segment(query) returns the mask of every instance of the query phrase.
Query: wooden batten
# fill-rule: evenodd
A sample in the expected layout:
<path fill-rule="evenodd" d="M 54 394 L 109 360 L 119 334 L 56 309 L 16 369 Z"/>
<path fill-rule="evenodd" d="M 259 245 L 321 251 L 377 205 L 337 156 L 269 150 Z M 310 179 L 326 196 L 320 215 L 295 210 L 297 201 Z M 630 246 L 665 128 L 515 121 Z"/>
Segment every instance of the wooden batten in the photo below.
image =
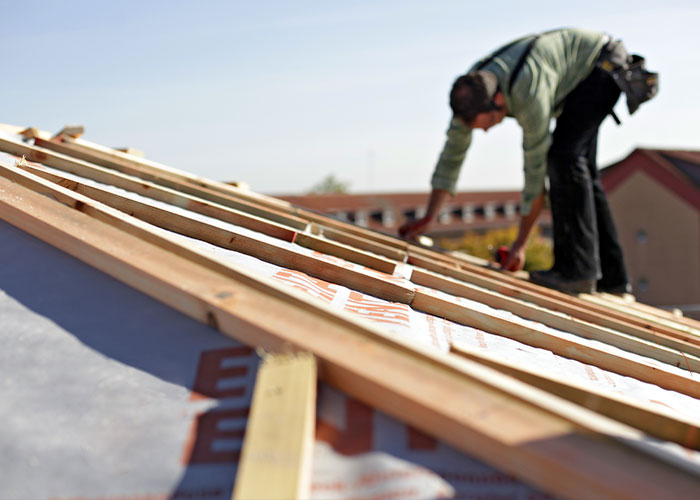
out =
<path fill-rule="evenodd" d="M 336 229 L 314 222 L 311 225 L 311 232 L 318 235 L 322 235 L 326 238 L 344 244 L 352 246 L 386 257 L 395 261 L 402 262 L 406 260 L 407 256 L 406 252 L 397 248 L 389 246 L 337 229 Z"/>
<path fill-rule="evenodd" d="M 388 300 L 407 304 L 411 302 L 414 293 L 413 289 L 376 277 L 310 256 L 281 247 L 159 208 L 120 196 L 101 189 L 66 179 L 59 179 L 58 183 L 62 187 L 78 193 L 156 226 L 219 246 L 249 255 L 286 268 L 298 270 L 307 274 Z M 10 169 L 0 166 L 0 170 L 6 177 L 24 185 L 37 185 L 32 180 Z M 50 192 L 59 199 L 66 195 L 48 186 L 42 186 L 43 192 Z M 71 204 L 77 203 L 71 199 Z"/>
<path fill-rule="evenodd" d="M 113 177 L 108 176 L 109 171 L 86 162 L 57 152 L 35 146 L 30 146 L 11 139 L 0 138 L 0 150 L 20 156 L 25 156 L 27 160 L 44 164 L 51 167 L 98 181 L 127 189 L 149 197 L 148 190 L 151 186 L 165 187 L 142 178 L 126 175 L 112 170 Z M 288 226 L 293 229 L 304 230 L 308 225 L 308 221 L 283 213 L 273 210 L 269 210 L 261 206 L 244 202 L 239 202 L 235 199 L 222 196 L 218 198 L 213 195 L 214 200 L 204 199 L 214 203 Z M 188 196 L 192 199 L 197 196 L 177 191 L 176 183 L 174 188 L 166 188 L 173 192 Z M 143 183 L 142 189 L 136 190 L 132 188 L 135 181 Z M 52 142 L 37 140 L 41 143 Z M 125 179 L 131 179 L 130 183 Z"/>
<path fill-rule="evenodd" d="M 694 336 L 700 339 L 700 324 L 696 325 L 687 324 L 671 316 L 665 317 L 660 314 L 665 311 L 652 312 L 642 308 L 636 303 L 629 303 L 619 302 L 608 296 L 585 294 L 580 294 L 579 297 L 589 302 L 621 312 L 628 315 L 640 318 L 644 320 Z M 650 309 L 657 310 L 657 308 L 648 308 Z"/>
<path fill-rule="evenodd" d="M 674 442 L 690 449 L 700 450 L 700 420 L 691 420 L 657 406 L 642 403 L 609 391 L 605 391 L 578 383 L 572 380 L 563 380 L 526 367 L 510 361 L 506 362 L 494 354 L 481 350 L 474 349 L 463 343 L 453 343 L 451 347 L 451 351 L 529 384 L 641 430 L 659 439 Z"/>
<path fill-rule="evenodd" d="M 135 176 L 152 179 L 159 183 L 156 179 L 163 179 L 162 183 L 170 186 L 174 183 L 180 183 L 183 189 L 190 189 L 194 186 L 203 188 L 208 191 L 214 192 L 259 206 L 293 215 L 295 209 L 287 202 L 268 196 L 253 192 L 246 188 L 245 183 L 235 183 L 241 185 L 215 181 L 194 175 L 188 172 L 172 168 L 153 161 L 128 155 L 118 150 L 106 147 L 81 139 L 62 136 L 57 140 L 52 141 L 48 144 L 40 141 L 38 145 L 61 152 L 72 157 L 84 160 L 99 165 L 121 171 L 130 171 Z"/>
<path fill-rule="evenodd" d="M 76 140 L 62 136 L 60 141 L 48 141 L 38 138 L 36 144 L 42 147 L 139 177 L 174 189 L 178 189 L 193 195 L 221 203 L 221 201 L 211 198 L 217 193 L 226 197 L 239 199 L 252 204 L 291 215 L 309 221 L 315 221 L 379 244 L 395 248 L 406 249 L 406 243 L 395 238 L 334 220 L 303 209 L 296 208 L 284 201 L 271 197 L 257 194 L 225 183 L 212 181 L 199 177 L 144 159 L 130 157 L 112 149 L 107 148 L 82 140 Z"/>
<path fill-rule="evenodd" d="M 370 242 L 376 243 L 405 252 L 409 245 L 404 241 L 397 238 L 341 221 L 303 209 L 294 209 L 293 213 L 298 216 L 308 220 L 322 225 L 328 228 L 331 228 Z"/>
<path fill-rule="evenodd" d="M 280 286 L 258 278 L 206 254 L 165 239 L 159 230 L 86 198 L 36 179 L 37 193 L 4 179 L 0 179 L 0 218 L 141 291 L 249 345 L 272 351 L 289 350 L 310 352 L 318 359 L 320 377 L 343 391 L 471 455 L 552 494 L 570 498 L 692 498 L 700 488 L 700 478 L 647 449 L 639 432 L 465 359 L 425 349 Z M 75 204 L 66 205 L 41 194 L 47 188 L 56 188 L 65 197 L 75 196 Z"/>
<path fill-rule="evenodd" d="M 317 373 L 315 357 L 306 353 L 293 354 L 267 354 L 258 370 L 249 418 L 247 424 L 233 495 L 233 500 L 267 499 L 272 500 L 283 500 L 306 499 L 310 497 L 311 469 L 315 422 Z"/>
<path fill-rule="evenodd" d="M 108 161 L 120 162 L 125 165 L 135 167 L 143 171 L 157 176 L 162 174 L 174 178 L 225 194 L 243 199 L 275 209 L 288 210 L 292 208 L 288 202 L 251 191 L 245 182 L 221 182 L 194 175 L 189 172 L 173 168 L 154 161 L 123 154 L 120 150 L 110 148 L 82 139 L 63 138 L 62 142 L 69 148 L 70 155 L 79 158 L 99 164 L 103 161 Z"/>
<path fill-rule="evenodd" d="M 296 239 L 297 232 L 290 228 L 280 224 L 233 209 L 202 200 L 186 195 L 181 195 L 175 191 L 144 181 L 138 181 L 123 174 L 113 172 L 89 171 L 85 172 L 80 169 L 73 169 L 73 173 L 78 170 L 91 175 L 87 178 L 107 184 L 156 200 L 224 221 L 232 224 L 250 229 L 284 241 L 292 242 Z M 76 181 L 69 181 L 44 169 L 43 167 L 30 164 L 18 165 L 26 171 L 55 183 L 77 187 L 85 185 Z M 94 170 L 100 167 L 87 167 Z"/>
<path fill-rule="evenodd" d="M 596 295 L 604 299 L 609 303 L 618 304 L 658 317 L 670 320 L 674 322 L 700 330 L 700 321 L 691 318 L 683 315 L 682 311 L 678 309 L 664 309 L 665 306 L 656 307 L 637 301 L 633 294 L 626 294 L 622 296 L 602 292 L 598 292 Z"/>
<path fill-rule="evenodd" d="M 345 260 L 359 264 L 369 268 L 374 269 L 389 275 L 393 275 L 396 269 L 397 262 L 359 250 L 349 245 L 346 245 L 306 233 L 299 233 L 295 240 L 298 245 L 323 253 L 341 258 Z"/>
<path fill-rule="evenodd" d="M 194 181 L 183 180 L 179 176 L 166 172 L 153 173 L 151 168 L 147 170 L 127 162 L 99 160 L 101 165 L 115 170 L 159 185 L 226 206 L 248 212 L 257 216 L 266 217 L 276 214 L 280 217 L 290 217 L 292 211 L 285 208 L 273 207 L 259 200 L 250 201 L 241 199 L 208 187 Z M 59 153 L 65 158 L 70 158 L 71 154 L 75 154 L 74 148 L 65 142 L 53 140 L 48 141 L 36 138 L 34 143 L 43 150 L 34 151 L 26 158 L 54 167 L 46 152 L 52 151 Z M 309 221 L 304 221 L 305 226 Z"/>
<path fill-rule="evenodd" d="M 64 137 L 76 139 L 84 134 L 84 126 L 80 125 L 67 125 L 56 134 L 55 133 L 55 137 Z"/>
<path fill-rule="evenodd" d="M 669 339 L 667 344 L 672 344 L 674 349 L 653 342 L 605 328 L 535 306 L 529 303 L 476 287 L 467 283 L 454 280 L 420 269 L 413 269 L 411 276 L 411 282 L 482 303 L 494 308 L 506 310 L 526 319 L 538 322 L 557 329 L 578 335 L 584 338 L 597 340 L 622 349 L 700 374 L 700 347 Z"/>
<path fill-rule="evenodd" d="M 593 322 L 606 321 L 615 321 L 631 325 L 641 329 L 688 341 L 700 346 L 700 340 L 696 337 L 665 326 L 655 321 L 651 321 L 605 306 L 581 299 L 577 296 L 570 295 L 550 288 L 544 287 L 516 277 L 510 273 L 486 267 L 478 266 L 464 262 L 457 265 L 459 269 L 499 281 L 505 285 L 516 287 L 527 293 L 536 295 L 540 297 L 553 300 L 555 304 L 560 303 L 567 304 L 584 314 L 595 314 L 597 319 Z"/>
<path fill-rule="evenodd" d="M 643 381 L 700 399 L 700 378 L 693 379 L 691 371 L 686 377 L 662 366 L 631 359 L 623 354 L 616 354 L 569 339 L 556 332 L 549 332 L 537 326 L 530 327 L 487 313 L 468 308 L 453 300 L 443 298 L 417 290 L 411 306 L 415 309 L 484 331 L 510 338 L 531 346 L 546 349 L 558 355 Z"/>
<path fill-rule="evenodd" d="M 106 173 L 113 178 L 120 174 L 123 179 L 119 179 L 118 187 L 161 201 L 227 222 L 254 230 L 273 237 L 289 242 L 294 242 L 302 246 L 345 259 L 390 275 L 394 273 L 396 266 L 396 262 L 361 251 L 349 246 L 340 244 L 310 235 L 299 233 L 281 225 L 225 207 L 184 195 L 178 195 L 175 191 L 152 184 L 146 186 L 144 181 L 135 181 L 121 174 Z M 77 190 L 79 186 L 84 191 L 90 188 L 76 181 L 69 181 L 39 168 L 30 165 L 20 166 L 25 170 L 56 183 L 62 184 L 70 189 Z M 105 198 L 116 199 L 103 190 L 91 190 L 94 194 L 104 200 Z M 127 206 L 123 211 L 129 211 Z M 104 202 L 113 206 L 110 202 Z"/>
<path fill-rule="evenodd" d="M 557 312 L 564 313 L 576 318 L 669 347 L 675 348 L 678 341 L 696 346 L 700 346 L 698 339 L 674 330 L 648 324 L 644 327 L 626 320 L 630 317 L 622 319 L 615 318 L 611 309 L 610 314 L 585 307 L 588 303 L 577 298 L 556 292 L 554 295 L 567 297 L 564 301 L 549 294 L 554 291 L 539 286 L 533 291 L 523 285 L 527 283 L 510 277 L 516 284 L 509 283 L 507 276 L 496 273 L 496 277 L 487 276 L 433 261 L 409 253 L 408 263 L 447 276 L 497 292 L 505 296 L 521 299 Z M 665 342 L 670 338 L 673 342 Z"/>

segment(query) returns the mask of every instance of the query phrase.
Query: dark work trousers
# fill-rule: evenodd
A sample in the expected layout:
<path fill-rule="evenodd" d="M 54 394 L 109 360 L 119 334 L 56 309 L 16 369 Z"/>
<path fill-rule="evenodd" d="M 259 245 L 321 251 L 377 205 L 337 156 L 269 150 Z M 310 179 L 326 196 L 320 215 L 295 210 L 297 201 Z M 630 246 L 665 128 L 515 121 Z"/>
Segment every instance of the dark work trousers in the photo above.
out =
<path fill-rule="evenodd" d="M 557 118 L 552 143 L 548 155 L 547 173 L 550 186 L 549 194 L 553 223 L 555 269 L 567 280 L 596 279 L 599 289 L 616 287 L 628 282 L 621 248 L 606 197 L 599 180 L 596 157 L 598 132 L 602 121 L 609 114 L 619 97 L 620 91 L 610 76 L 597 68 L 567 96 L 561 115 Z"/>

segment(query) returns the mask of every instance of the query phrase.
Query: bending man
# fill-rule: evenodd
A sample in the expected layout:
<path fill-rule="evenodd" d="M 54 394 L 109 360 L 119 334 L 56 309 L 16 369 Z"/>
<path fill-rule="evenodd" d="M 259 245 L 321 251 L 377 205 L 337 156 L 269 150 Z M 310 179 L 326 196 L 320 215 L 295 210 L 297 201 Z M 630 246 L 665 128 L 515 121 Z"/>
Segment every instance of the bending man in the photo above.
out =
<path fill-rule="evenodd" d="M 597 140 L 600 123 L 612 111 L 621 91 L 609 73 L 600 67 L 601 53 L 606 53 L 612 41 L 606 34 L 580 29 L 561 29 L 534 37 L 526 37 L 515 41 L 478 63 L 466 74 L 456 79 L 450 94 L 450 103 L 453 113 L 446 142 L 432 177 L 432 190 L 425 217 L 405 224 L 399 231 L 403 237 L 412 238 L 426 230 L 455 191 L 458 175 L 470 144 L 473 129 L 487 130 L 507 117 L 514 117 L 522 128 L 525 181 L 520 208 L 521 218 L 518 235 L 504 264 L 505 269 L 518 270 L 524 266 L 525 245 L 542 207 L 545 194 L 545 177 L 549 177 L 549 192 L 554 234 L 554 266 L 550 270 L 531 273 L 531 280 L 570 293 L 601 291 L 622 293 L 630 291 L 622 253 L 607 201 L 599 181 L 596 159 Z M 555 132 L 550 133 L 550 122 L 556 116 Z"/>

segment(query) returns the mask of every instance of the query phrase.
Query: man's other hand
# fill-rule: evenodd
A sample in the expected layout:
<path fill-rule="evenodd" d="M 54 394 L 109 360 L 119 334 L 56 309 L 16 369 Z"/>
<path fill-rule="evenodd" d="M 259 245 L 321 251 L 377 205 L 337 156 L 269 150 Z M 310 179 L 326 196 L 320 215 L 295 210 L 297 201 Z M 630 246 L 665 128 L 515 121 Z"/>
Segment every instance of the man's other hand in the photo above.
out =
<path fill-rule="evenodd" d="M 509 271 L 517 271 L 521 270 L 524 266 L 525 262 L 525 248 L 519 246 L 513 245 L 509 251 L 506 261 L 502 264 L 502 268 Z"/>
<path fill-rule="evenodd" d="M 405 239 L 411 240 L 415 240 L 417 236 L 425 232 L 428 228 L 433 219 L 427 216 L 420 219 L 410 221 L 402 225 L 398 230 L 399 236 Z"/>

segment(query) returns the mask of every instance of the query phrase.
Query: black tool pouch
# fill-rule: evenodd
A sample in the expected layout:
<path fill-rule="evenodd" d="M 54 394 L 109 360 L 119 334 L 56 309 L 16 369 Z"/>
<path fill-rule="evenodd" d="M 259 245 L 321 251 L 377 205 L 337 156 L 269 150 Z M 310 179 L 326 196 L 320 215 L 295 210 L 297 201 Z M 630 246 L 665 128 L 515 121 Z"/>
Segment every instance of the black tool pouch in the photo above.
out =
<path fill-rule="evenodd" d="M 635 54 L 630 55 L 620 40 L 611 40 L 603 49 L 597 61 L 597 66 L 609 73 L 617 85 L 626 96 L 629 113 L 633 114 L 638 108 L 640 104 L 654 97 L 658 91 L 658 73 L 647 71 L 644 57 Z"/>

